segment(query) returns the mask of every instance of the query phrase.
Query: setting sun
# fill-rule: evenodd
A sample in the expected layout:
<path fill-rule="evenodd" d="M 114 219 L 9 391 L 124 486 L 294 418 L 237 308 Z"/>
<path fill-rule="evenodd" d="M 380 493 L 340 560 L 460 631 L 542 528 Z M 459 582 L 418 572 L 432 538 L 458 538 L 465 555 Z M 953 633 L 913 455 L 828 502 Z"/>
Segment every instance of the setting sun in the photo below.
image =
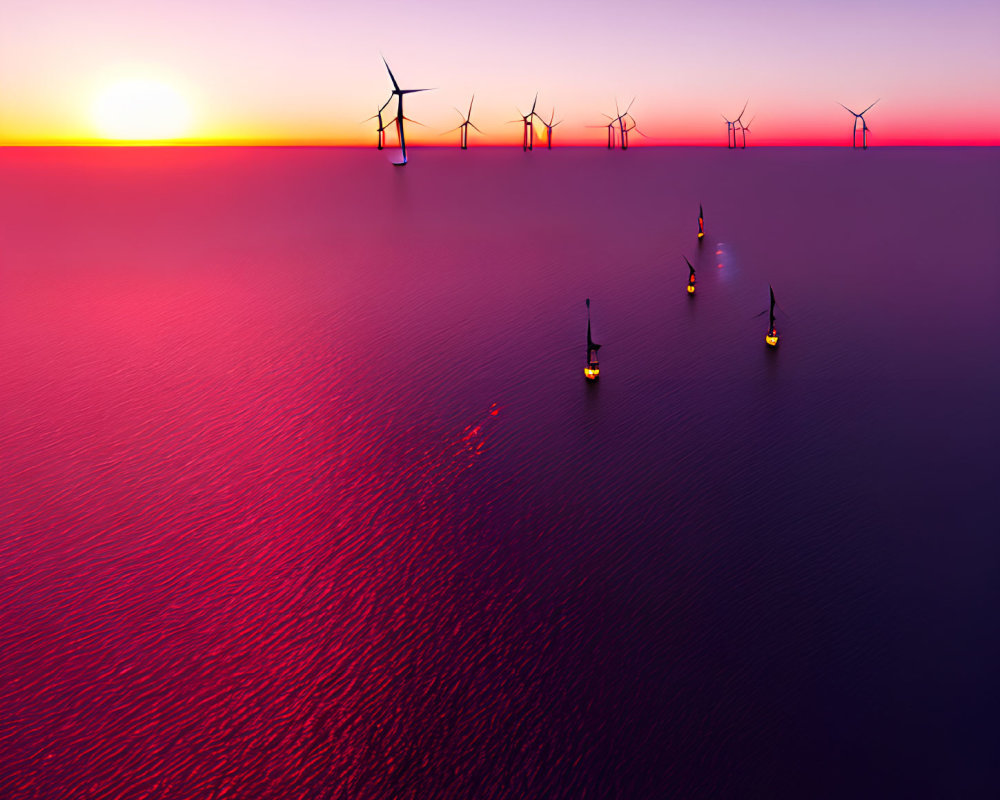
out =
<path fill-rule="evenodd" d="M 183 97 L 170 86 L 152 80 L 129 80 L 116 83 L 103 90 L 96 99 L 93 108 L 93 119 L 99 133 L 106 139 L 134 141 L 159 141 L 175 139 L 184 136 L 188 131 L 191 119 L 190 109 Z"/>

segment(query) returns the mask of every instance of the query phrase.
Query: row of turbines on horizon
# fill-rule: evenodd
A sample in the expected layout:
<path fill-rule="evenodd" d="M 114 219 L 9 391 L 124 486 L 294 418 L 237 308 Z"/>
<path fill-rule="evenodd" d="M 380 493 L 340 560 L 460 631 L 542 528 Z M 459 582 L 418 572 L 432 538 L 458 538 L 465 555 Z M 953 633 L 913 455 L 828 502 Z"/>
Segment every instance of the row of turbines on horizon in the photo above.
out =
<path fill-rule="evenodd" d="M 403 96 L 407 94 L 433 90 L 429 89 L 401 89 L 384 57 L 382 57 L 392 84 L 389 97 L 373 116 L 364 121 L 378 120 L 377 149 L 381 150 L 386 147 L 386 132 L 394 125 L 396 130 L 402 157 L 395 165 L 401 166 L 407 163 L 404 122 L 422 125 L 403 114 Z M 607 128 L 607 148 L 627 150 L 629 133 L 633 131 L 646 138 L 630 111 L 635 99 L 634 97 L 623 113 L 620 109 L 616 99 L 615 115 L 603 114 L 610 122 L 586 127 Z M 534 149 L 534 135 L 536 123 L 546 131 L 546 147 L 552 149 L 553 129 L 563 121 L 556 121 L 554 108 L 547 123 L 536 111 L 538 96 L 537 92 L 530 110 L 526 115 L 518 109 L 519 118 L 508 123 L 523 123 L 522 148 L 526 152 Z M 742 120 L 749 103 L 749 99 L 734 121 L 722 115 L 727 127 L 727 149 L 746 149 L 746 136 L 755 117 L 745 124 Z M 485 135 L 471 120 L 475 95 L 473 94 L 466 114 L 455 108 L 462 120 L 461 124 L 441 135 L 460 132 L 459 140 L 460 150 L 468 149 L 469 128 Z M 867 149 L 867 133 L 870 129 L 863 116 L 880 100 L 876 101 L 859 113 L 838 103 L 854 116 L 854 127 L 852 133 L 852 148 L 858 148 L 858 120 L 862 123 L 861 149 Z M 382 117 L 394 97 L 397 101 L 396 114 L 388 122 Z M 741 138 L 738 145 L 737 140 L 738 134 Z"/>
<path fill-rule="evenodd" d="M 748 99 L 736 120 L 729 120 L 725 115 L 721 115 L 727 124 L 727 149 L 737 149 L 737 127 L 742 134 L 742 145 L 739 149 L 746 149 L 746 133 L 750 131 L 750 126 L 755 117 L 751 118 L 750 122 L 746 123 L 742 123 L 742 118 L 750 101 Z"/>

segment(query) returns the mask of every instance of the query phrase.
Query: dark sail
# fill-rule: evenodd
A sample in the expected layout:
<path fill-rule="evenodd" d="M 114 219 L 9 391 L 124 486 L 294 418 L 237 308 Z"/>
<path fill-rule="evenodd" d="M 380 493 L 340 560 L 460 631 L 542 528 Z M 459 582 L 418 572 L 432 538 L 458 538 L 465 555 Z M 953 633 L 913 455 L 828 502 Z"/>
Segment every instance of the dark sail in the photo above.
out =
<path fill-rule="evenodd" d="M 591 324 L 589 314 L 590 301 L 588 297 L 586 301 L 588 312 L 588 320 L 587 343 L 587 358 L 590 359 L 591 350 L 595 352 L 599 350 L 601 345 L 594 343 L 592 339 L 591 330 Z"/>
<path fill-rule="evenodd" d="M 591 328 L 590 321 L 588 318 L 588 336 L 587 334 L 588 348 L 587 353 L 589 358 L 591 350 L 595 352 L 600 349 L 601 345 L 593 342 L 591 334 Z"/>
<path fill-rule="evenodd" d="M 690 262 L 685 255 L 685 261 L 689 267 L 690 273 L 689 280 L 693 281 L 695 277 L 695 270 L 693 266 Z"/>
<path fill-rule="evenodd" d="M 774 326 L 775 320 L 774 312 L 775 300 L 773 290 L 769 285 L 770 295 L 770 322 L 768 331 L 769 333 L 774 330 Z"/>

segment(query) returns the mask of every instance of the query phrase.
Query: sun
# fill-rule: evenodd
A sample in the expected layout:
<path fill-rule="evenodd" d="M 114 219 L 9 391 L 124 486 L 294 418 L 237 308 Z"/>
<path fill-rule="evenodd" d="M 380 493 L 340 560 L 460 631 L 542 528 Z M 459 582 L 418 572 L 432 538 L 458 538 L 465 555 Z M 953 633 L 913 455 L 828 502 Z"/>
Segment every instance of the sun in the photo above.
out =
<path fill-rule="evenodd" d="M 160 141 L 180 138 L 187 133 L 191 122 L 190 108 L 184 98 L 170 86 L 157 81 L 141 79 L 119 81 L 104 89 L 96 98 L 93 107 L 93 119 L 98 132 L 106 139 L 125 141 Z"/>

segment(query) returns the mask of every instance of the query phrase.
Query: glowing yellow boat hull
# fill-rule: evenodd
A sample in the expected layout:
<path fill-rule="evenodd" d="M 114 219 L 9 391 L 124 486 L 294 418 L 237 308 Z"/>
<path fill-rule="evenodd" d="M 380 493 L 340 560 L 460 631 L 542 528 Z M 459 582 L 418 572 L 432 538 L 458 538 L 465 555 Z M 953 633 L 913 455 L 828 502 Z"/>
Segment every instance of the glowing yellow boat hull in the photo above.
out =
<path fill-rule="evenodd" d="M 584 373 L 586 378 L 590 380 L 595 380 L 599 378 L 599 368 L 595 365 L 590 365 L 584 369 Z"/>
<path fill-rule="evenodd" d="M 698 234 L 698 239 L 702 239 L 704 237 L 704 233 L 700 232 Z"/>
<path fill-rule="evenodd" d="M 691 294 L 695 293 L 695 285 L 691 284 L 688 284 L 687 289 L 688 293 Z"/>
<path fill-rule="evenodd" d="M 777 345 L 779 340 L 778 335 L 766 335 L 765 340 L 766 344 L 773 347 Z"/>

